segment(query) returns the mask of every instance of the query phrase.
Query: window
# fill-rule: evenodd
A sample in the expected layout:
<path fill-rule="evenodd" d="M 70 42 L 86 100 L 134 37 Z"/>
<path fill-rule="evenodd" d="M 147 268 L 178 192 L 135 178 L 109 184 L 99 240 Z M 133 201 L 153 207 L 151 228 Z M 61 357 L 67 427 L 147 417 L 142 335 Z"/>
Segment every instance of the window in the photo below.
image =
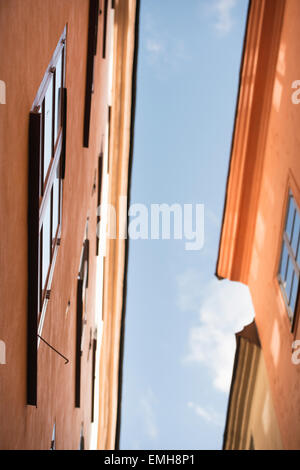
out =
<path fill-rule="evenodd" d="M 253 436 L 251 435 L 250 441 L 250 445 L 249 450 L 255 450 L 255 445 Z"/>
<path fill-rule="evenodd" d="M 62 181 L 64 177 L 65 165 L 66 125 L 66 97 L 65 78 L 66 28 L 60 39 L 37 94 L 29 118 L 29 144 L 28 217 L 28 395 L 28 403 L 36 406 L 37 370 L 37 334 L 41 332 L 47 303 L 50 297 L 50 291 L 57 250 L 60 243 L 62 204 Z"/>
<path fill-rule="evenodd" d="M 50 450 L 56 450 L 56 424 L 54 423 L 52 434 L 52 437 L 50 446 Z"/>
<path fill-rule="evenodd" d="M 105 60 L 106 56 L 106 51 L 107 27 L 108 9 L 108 0 L 104 0 L 104 9 L 103 28 L 103 43 L 102 56 Z"/>
<path fill-rule="evenodd" d="M 293 326 L 296 309 L 299 287 L 300 255 L 300 243 L 299 239 L 300 231 L 300 213 L 293 196 L 291 192 L 289 192 L 288 206 L 287 211 L 282 247 L 278 278 L 287 308 L 289 317 Z"/>
<path fill-rule="evenodd" d="M 85 450 L 84 435 L 84 426 L 82 422 L 81 426 L 80 437 L 79 446 L 78 450 Z"/>
<path fill-rule="evenodd" d="M 77 303 L 76 336 L 76 355 L 75 378 L 75 407 L 80 407 L 81 376 L 81 360 L 84 343 L 84 336 L 87 319 L 87 294 L 89 271 L 89 241 L 86 237 L 83 245 L 77 283 Z M 87 228 L 86 230 L 86 236 L 87 238 Z"/>
<path fill-rule="evenodd" d="M 103 160 L 103 154 L 102 151 L 98 159 L 98 179 L 97 200 L 97 209 L 96 230 L 96 256 L 98 256 L 100 251 L 99 249 L 100 241 L 100 218 L 101 220 L 100 214 L 101 196 L 102 180 Z"/>
<path fill-rule="evenodd" d="M 91 396 L 91 422 L 94 422 L 94 411 L 95 391 L 96 369 L 96 363 L 97 343 L 97 331 L 95 331 L 93 340 L 92 345 L 92 386 L 91 391 L 92 389 Z"/>

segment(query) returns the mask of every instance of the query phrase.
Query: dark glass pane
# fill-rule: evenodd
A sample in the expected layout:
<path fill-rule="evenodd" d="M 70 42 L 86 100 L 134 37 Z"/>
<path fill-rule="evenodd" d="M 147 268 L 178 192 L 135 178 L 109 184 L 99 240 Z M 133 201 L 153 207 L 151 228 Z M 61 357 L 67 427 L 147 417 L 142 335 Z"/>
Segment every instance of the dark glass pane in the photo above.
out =
<path fill-rule="evenodd" d="M 293 284 L 291 294 L 290 307 L 293 313 L 295 312 L 296 303 L 298 290 L 299 281 L 297 276 L 295 272 L 294 273 Z"/>
<path fill-rule="evenodd" d="M 54 137 L 54 141 L 55 143 L 58 136 L 61 125 L 61 110 L 62 88 L 62 79 L 63 67 L 62 63 L 63 55 L 63 50 L 59 57 L 56 65 L 55 84 L 55 122 Z"/>
<path fill-rule="evenodd" d="M 300 269 L 300 237 L 298 242 L 297 257 L 297 263 Z"/>
<path fill-rule="evenodd" d="M 51 80 L 46 93 L 44 101 L 44 182 L 46 177 L 49 166 L 51 161 L 52 155 L 53 128 L 52 123 L 53 125 L 53 76 L 51 76 Z"/>
<path fill-rule="evenodd" d="M 43 290 L 45 289 L 46 279 L 47 281 L 47 276 L 50 264 L 50 258 L 51 236 L 51 218 L 50 220 L 51 212 L 51 205 L 49 200 L 46 209 L 43 223 L 42 240 L 43 244 L 42 263 L 42 286 Z"/>
<path fill-rule="evenodd" d="M 60 197 L 59 199 L 60 193 L 59 189 L 60 184 L 60 180 L 56 177 L 54 180 L 53 187 L 53 219 L 52 217 L 53 225 L 53 232 L 52 236 L 53 240 L 55 239 L 59 222 L 59 205 Z"/>
<path fill-rule="evenodd" d="M 291 241 L 292 232 L 294 217 L 295 212 L 295 208 L 293 196 L 290 196 L 288 211 L 288 213 L 286 225 L 286 232 L 288 236 L 289 241 Z"/>
<path fill-rule="evenodd" d="M 294 270 L 292 261 L 289 257 L 288 262 L 288 266 L 286 282 L 285 287 L 287 297 L 288 301 L 290 298 L 292 283 Z"/>
<path fill-rule="evenodd" d="M 285 280 L 286 271 L 288 256 L 288 252 L 287 248 L 285 244 L 285 242 L 283 242 L 282 253 L 281 263 L 280 270 L 280 274 L 283 281 Z"/>
<path fill-rule="evenodd" d="M 295 257 L 296 257 L 298 244 L 299 239 L 300 227 L 300 217 L 297 211 L 296 212 L 295 220 L 294 224 L 294 228 L 292 237 L 292 241 L 291 243 Z"/>

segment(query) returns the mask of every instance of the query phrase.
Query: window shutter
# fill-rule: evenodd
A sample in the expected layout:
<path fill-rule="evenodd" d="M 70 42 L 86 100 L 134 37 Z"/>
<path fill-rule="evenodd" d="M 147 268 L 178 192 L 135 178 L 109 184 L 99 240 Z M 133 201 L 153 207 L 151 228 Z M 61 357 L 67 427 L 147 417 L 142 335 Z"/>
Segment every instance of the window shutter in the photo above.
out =
<path fill-rule="evenodd" d="M 40 161 L 41 145 L 42 115 L 37 111 L 30 113 L 29 128 L 29 161 L 28 184 L 28 311 L 27 334 L 27 403 L 31 405 L 37 405 L 37 334 L 39 305 L 40 281 L 39 258 L 40 255 L 39 242 L 39 203 L 41 175 Z"/>

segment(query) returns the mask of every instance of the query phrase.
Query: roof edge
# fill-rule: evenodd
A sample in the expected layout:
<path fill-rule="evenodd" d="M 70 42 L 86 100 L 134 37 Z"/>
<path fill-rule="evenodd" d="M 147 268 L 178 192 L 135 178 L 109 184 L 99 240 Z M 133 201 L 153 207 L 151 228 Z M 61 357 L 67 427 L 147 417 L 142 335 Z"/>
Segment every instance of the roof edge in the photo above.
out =
<path fill-rule="evenodd" d="M 249 4 L 246 30 L 245 34 L 234 128 L 232 139 L 229 169 L 227 179 L 223 216 L 218 255 L 216 266 L 216 276 L 242 282 L 247 285 L 252 252 L 251 248 L 255 233 L 256 219 L 263 172 L 264 150 L 267 137 L 272 104 L 273 90 L 286 0 L 251 0 Z"/>
<path fill-rule="evenodd" d="M 223 208 L 222 221 L 219 239 L 219 244 L 218 255 L 216 265 L 215 275 L 218 280 L 223 280 L 226 278 L 219 274 L 218 268 L 220 259 L 221 243 L 224 229 L 224 225 L 227 203 L 227 197 L 232 163 L 233 153 L 234 140 L 236 131 L 236 126 L 238 115 L 239 104 L 241 96 L 241 90 L 242 76 L 244 67 L 245 59 L 246 48 L 249 26 L 250 11 L 252 2 L 252 0 L 249 0 L 248 5 L 247 16 L 244 35 L 242 53 L 241 58 L 241 62 L 239 74 L 239 79 L 235 110 L 234 127 L 232 133 L 231 145 L 230 154 L 230 159 L 227 174 L 225 195 Z"/>
<path fill-rule="evenodd" d="M 119 352 L 119 363 L 118 386 L 118 394 L 117 417 L 115 441 L 115 449 L 119 451 L 120 447 L 121 421 L 122 405 L 123 379 L 124 350 L 125 328 L 125 323 L 127 300 L 127 281 L 128 269 L 129 247 L 129 240 L 127 236 L 125 243 L 125 262 L 123 288 L 123 300 L 121 320 L 121 328 Z M 134 137 L 135 127 L 136 105 L 137 77 L 139 43 L 140 10 L 140 0 L 136 0 L 135 36 L 134 53 L 133 62 L 132 85 L 131 119 L 130 134 L 129 165 L 128 170 L 128 190 L 127 209 L 129 209 L 131 197 L 132 165 L 133 167 Z"/>

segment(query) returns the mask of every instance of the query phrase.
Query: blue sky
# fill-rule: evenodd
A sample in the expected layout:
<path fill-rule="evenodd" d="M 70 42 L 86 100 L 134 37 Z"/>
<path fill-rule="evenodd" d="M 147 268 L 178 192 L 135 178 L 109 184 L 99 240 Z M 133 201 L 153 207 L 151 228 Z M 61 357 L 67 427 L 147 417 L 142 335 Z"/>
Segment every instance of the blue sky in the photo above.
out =
<path fill-rule="evenodd" d="M 132 182 L 131 203 L 144 203 L 149 208 L 153 203 L 205 204 L 205 243 L 201 251 L 185 251 L 185 240 L 131 240 L 129 254 L 127 308 L 126 316 L 121 434 L 120 449 L 221 449 L 235 346 L 234 333 L 252 320 L 254 315 L 248 289 L 244 286 L 226 281 L 217 281 L 214 276 L 221 224 L 238 86 L 239 72 L 248 4 L 248 0 L 141 0 L 136 119 Z"/>

